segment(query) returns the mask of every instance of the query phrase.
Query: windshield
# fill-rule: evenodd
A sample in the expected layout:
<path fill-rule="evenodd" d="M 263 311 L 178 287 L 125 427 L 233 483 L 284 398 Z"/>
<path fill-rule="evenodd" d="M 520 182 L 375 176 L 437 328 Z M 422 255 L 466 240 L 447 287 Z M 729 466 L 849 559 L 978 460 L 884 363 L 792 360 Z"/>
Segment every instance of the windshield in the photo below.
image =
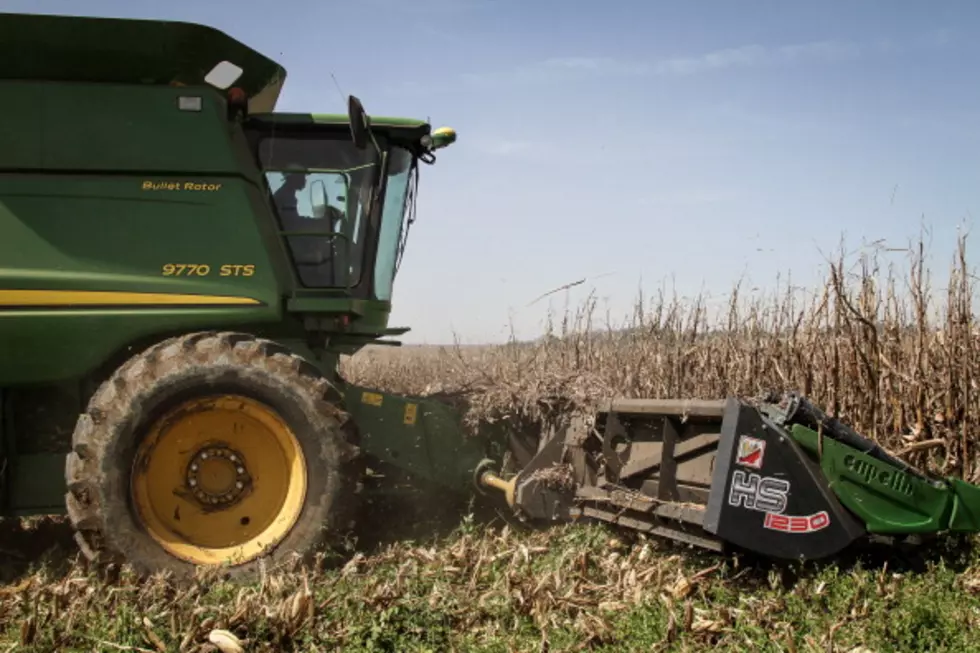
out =
<path fill-rule="evenodd" d="M 403 251 L 408 229 L 414 219 L 413 213 L 416 185 L 414 181 L 417 176 L 417 170 L 413 155 L 403 148 L 393 147 L 389 154 L 387 181 L 375 269 L 375 295 L 377 299 L 387 301 L 391 299 L 394 280 Z"/>
<path fill-rule="evenodd" d="M 365 252 L 364 236 L 372 190 L 374 186 L 378 160 L 375 148 L 357 149 L 346 134 L 323 133 L 303 135 L 268 136 L 259 143 L 259 157 L 280 221 L 281 230 L 288 233 L 285 238 L 302 286 L 314 288 L 344 288 L 356 286 L 361 279 Z M 314 205 L 323 203 L 326 199 L 326 210 L 317 215 L 314 211 Z"/>

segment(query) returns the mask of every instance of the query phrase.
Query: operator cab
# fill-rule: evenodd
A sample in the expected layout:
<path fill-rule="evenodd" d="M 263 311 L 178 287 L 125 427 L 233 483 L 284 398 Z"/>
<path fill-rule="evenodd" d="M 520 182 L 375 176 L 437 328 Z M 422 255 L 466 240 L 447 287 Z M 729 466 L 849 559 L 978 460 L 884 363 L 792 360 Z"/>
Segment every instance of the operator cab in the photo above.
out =
<path fill-rule="evenodd" d="M 409 142 L 400 142 L 390 130 L 376 129 L 371 144 L 360 147 L 353 141 L 346 116 L 314 116 L 295 114 L 277 114 L 250 117 L 245 129 L 268 188 L 270 199 L 279 222 L 278 226 L 294 266 L 298 288 L 313 291 L 341 291 L 355 298 L 389 300 L 407 225 L 414 203 L 417 179 L 418 154 Z"/>
<path fill-rule="evenodd" d="M 434 162 L 433 151 L 454 141 L 455 133 L 446 129 L 433 132 L 425 121 L 396 118 L 373 118 L 369 120 L 359 100 L 351 96 L 348 115 L 329 115 L 276 113 L 249 116 L 243 126 L 268 188 L 270 200 L 278 219 L 278 227 L 293 264 L 298 292 L 341 294 L 357 299 L 388 301 L 414 213 L 419 162 Z"/>
<path fill-rule="evenodd" d="M 227 93 L 232 114 L 237 112 L 244 117 L 244 127 L 253 155 L 263 175 L 281 235 L 292 262 L 298 290 L 321 293 L 334 292 L 359 299 L 389 301 L 408 230 L 414 216 L 419 162 L 434 163 L 434 151 L 455 141 L 455 132 L 445 128 L 431 132 L 427 122 L 409 119 L 369 117 L 357 97 L 348 97 L 348 115 L 273 113 L 265 106 L 266 112 L 249 115 L 250 101 L 234 87 L 245 71 L 231 62 L 221 61 L 205 77 L 205 83 Z"/>
<path fill-rule="evenodd" d="M 280 125 L 281 115 L 268 120 L 258 120 L 247 130 L 264 177 L 279 221 L 278 227 L 285 240 L 294 265 L 298 282 L 303 288 L 352 290 L 360 287 L 364 276 L 365 245 L 374 190 L 383 186 L 380 182 L 381 159 L 374 150 L 358 149 L 352 142 L 348 132 L 329 125 L 309 125 L 301 129 Z M 389 210 L 382 218 L 382 222 L 401 221 L 401 216 Z M 398 191 L 393 183 L 392 192 Z"/>

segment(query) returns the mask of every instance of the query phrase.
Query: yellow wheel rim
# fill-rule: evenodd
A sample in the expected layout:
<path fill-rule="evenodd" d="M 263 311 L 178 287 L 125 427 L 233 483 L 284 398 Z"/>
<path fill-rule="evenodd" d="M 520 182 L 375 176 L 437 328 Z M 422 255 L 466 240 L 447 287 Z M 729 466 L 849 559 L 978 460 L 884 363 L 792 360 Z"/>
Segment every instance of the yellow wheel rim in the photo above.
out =
<path fill-rule="evenodd" d="M 240 395 L 196 399 L 183 403 L 155 422 L 137 452 L 132 477 L 132 492 L 137 514 L 148 534 L 170 554 L 198 565 L 241 564 L 257 557 L 282 540 L 299 518 L 306 494 L 306 464 L 298 441 L 286 423 L 268 406 Z"/>

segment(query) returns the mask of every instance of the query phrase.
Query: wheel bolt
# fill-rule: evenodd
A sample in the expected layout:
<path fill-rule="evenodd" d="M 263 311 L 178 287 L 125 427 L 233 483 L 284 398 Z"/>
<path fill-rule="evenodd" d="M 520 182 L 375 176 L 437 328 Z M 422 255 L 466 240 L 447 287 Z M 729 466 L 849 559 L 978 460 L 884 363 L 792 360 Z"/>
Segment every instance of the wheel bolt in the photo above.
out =
<path fill-rule="evenodd" d="M 193 494 L 201 504 L 220 506 L 231 505 L 239 498 L 245 486 L 244 481 L 248 480 L 248 474 L 241 457 L 231 449 L 220 447 L 213 447 L 198 451 L 189 464 L 186 479 L 187 486 L 191 488 Z M 201 489 L 197 475 L 200 469 L 200 463 L 209 458 L 225 459 L 233 462 L 235 466 L 236 477 L 235 488 L 220 495 L 213 495 Z"/>

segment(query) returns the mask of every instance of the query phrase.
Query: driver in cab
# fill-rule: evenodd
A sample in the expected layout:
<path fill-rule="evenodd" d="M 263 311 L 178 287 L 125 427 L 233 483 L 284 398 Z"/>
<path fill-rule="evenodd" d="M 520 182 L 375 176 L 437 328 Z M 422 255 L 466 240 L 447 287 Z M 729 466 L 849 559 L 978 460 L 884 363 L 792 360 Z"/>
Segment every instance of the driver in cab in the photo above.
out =
<path fill-rule="evenodd" d="M 273 199 L 282 221 L 282 226 L 284 231 L 327 232 L 335 231 L 344 218 L 344 214 L 337 208 L 328 205 L 323 216 L 304 215 L 299 212 L 299 193 L 307 189 L 307 176 L 303 173 L 285 172 L 283 185 L 273 194 Z M 332 260 L 333 250 L 333 238 L 328 236 L 298 235 L 287 236 L 296 263 L 302 266 L 319 266 Z M 317 270 L 315 274 L 320 275 L 321 271 Z"/>

